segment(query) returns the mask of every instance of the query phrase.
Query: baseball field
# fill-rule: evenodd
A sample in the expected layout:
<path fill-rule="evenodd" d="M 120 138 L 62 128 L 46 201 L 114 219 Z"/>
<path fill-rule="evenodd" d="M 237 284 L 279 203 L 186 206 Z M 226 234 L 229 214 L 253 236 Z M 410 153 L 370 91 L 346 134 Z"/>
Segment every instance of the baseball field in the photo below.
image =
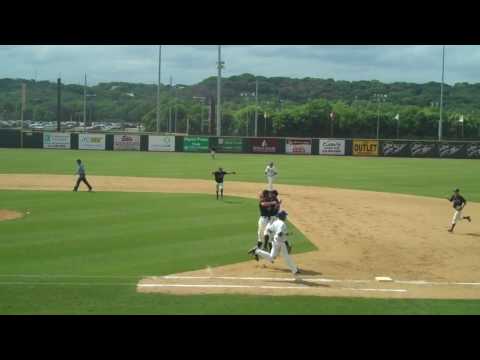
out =
<path fill-rule="evenodd" d="M 421 159 L 219 154 L 215 160 L 206 154 L 55 150 L 0 149 L 0 314 L 480 314 L 480 217 L 480 191 L 476 185 L 479 173 L 476 160 Z M 280 256 L 274 264 L 253 261 L 246 253 L 255 243 L 258 214 L 257 195 L 265 185 L 263 170 L 272 159 L 278 170 L 277 188 L 288 212 L 294 259 L 302 271 L 302 279 L 294 281 Z M 446 232 L 454 211 L 446 198 L 458 186 L 469 202 L 464 212 L 472 217 L 472 223 L 461 222 L 452 234 Z M 96 191 L 73 193 L 77 157 L 86 164 L 87 176 Z M 211 173 L 220 166 L 238 173 L 226 176 L 224 201 L 215 200 L 215 187 Z M 375 281 L 377 276 L 390 277 L 390 281 Z"/>

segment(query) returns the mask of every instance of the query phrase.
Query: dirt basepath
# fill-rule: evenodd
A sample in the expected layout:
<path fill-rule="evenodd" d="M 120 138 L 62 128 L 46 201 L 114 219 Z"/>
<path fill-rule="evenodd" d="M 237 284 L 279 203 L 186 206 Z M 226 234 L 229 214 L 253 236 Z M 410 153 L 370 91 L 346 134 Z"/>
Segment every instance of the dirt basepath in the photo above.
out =
<path fill-rule="evenodd" d="M 0 209 L 0 221 L 14 220 L 15 219 L 22 218 L 24 215 L 21 213 L 15 211 L 3 209 Z"/>
<path fill-rule="evenodd" d="M 246 258 L 245 262 L 217 268 L 181 274 L 173 278 L 158 277 L 144 279 L 138 285 L 138 291 L 183 294 L 214 293 L 227 293 L 287 295 L 353 296 L 419 298 L 480 298 L 480 219 L 475 215 L 480 213 L 480 204 L 469 202 L 465 212 L 473 217 L 473 223 L 463 222 L 457 226 L 456 234 L 446 232 L 452 215 L 452 209 L 446 200 L 396 194 L 288 185 L 278 185 L 277 189 L 290 216 L 290 221 L 316 245 L 318 251 L 296 255 L 294 259 L 303 271 L 302 281 L 294 281 L 280 256 L 274 264 L 257 263 Z M 121 177 L 90 176 L 89 180 L 97 191 L 155 192 L 172 193 L 206 193 L 214 195 L 213 181 L 199 180 Z M 0 175 L 0 189 L 35 190 L 59 190 L 72 191 L 74 176 L 52 175 Z M 254 199 L 265 184 L 226 181 L 225 194 Z M 375 276 L 389 276 L 395 281 L 386 283 L 374 281 Z M 246 250 L 255 244 L 246 242 Z"/>

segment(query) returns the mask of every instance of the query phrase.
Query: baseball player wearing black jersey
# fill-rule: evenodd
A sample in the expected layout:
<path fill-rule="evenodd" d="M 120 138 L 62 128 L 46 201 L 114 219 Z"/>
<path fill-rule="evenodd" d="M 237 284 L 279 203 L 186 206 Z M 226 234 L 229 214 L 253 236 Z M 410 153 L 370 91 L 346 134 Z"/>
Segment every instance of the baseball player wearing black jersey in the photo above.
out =
<path fill-rule="evenodd" d="M 85 168 L 80 159 L 78 159 L 77 162 L 78 167 L 77 172 L 78 178 L 74 187 L 73 191 L 76 192 L 77 192 L 80 184 L 80 182 L 84 182 L 87 186 L 89 188 L 89 192 L 93 191 L 92 190 L 92 186 L 89 183 L 86 178 L 86 175 Z"/>
<path fill-rule="evenodd" d="M 448 231 L 452 233 L 458 221 L 465 219 L 471 222 L 471 217 L 469 216 L 464 216 L 463 217 L 462 212 L 467 203 L 466 199 L 464 197 L 460 195 L 460 191 L 459 189 L 455 189 L 453 194 L 450 198 L 446 198 L 452 203 L 455 210 L 454 215 L 452 221 L 451 227 Z"/>
<path fill-rule="evenodd" d="M 224 176 L 228 174 L 236 174 L 236 172 L 228 172 L 224 171 L 221 167 L 216 171 L 211 173 L 214 175 L 216 183 L 216 195 L 217 201 L 219 198 L 219 190 L 221 195 L 221 199 L 223 200 L 224 185 Z"/>
<path fill-rule="evenodd" d="M 270 199 L 270 194 L 268 190 L 263 190 L 259 197 L 259 206 L 260 216 L 258 221 L 257 240 L 257 244 L 254 248 L 259 248 L 268 249 L 268 236 L 265 231 L 268 224 L 272 222 L 272 209 L 276 203 Z M 255 256 L 257 262 L 259 257 Z"/>

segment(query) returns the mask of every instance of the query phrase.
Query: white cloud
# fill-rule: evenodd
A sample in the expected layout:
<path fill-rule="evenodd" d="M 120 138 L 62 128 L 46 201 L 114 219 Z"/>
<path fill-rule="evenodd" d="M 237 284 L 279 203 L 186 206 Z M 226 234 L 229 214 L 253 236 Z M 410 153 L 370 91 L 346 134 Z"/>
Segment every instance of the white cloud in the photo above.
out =
<path fill-rule="evenodd" d="M 249 73 L 265 76 L 333 78 L 339 80 L 370 80 L 375 79 L 386 82 L 404 81 L 421 83 L 441 80 L 441 46 L 425 45 L 390 45 L 386 46 L 354 45 L 224 45 L 222 49 L 223 60 L 227 64 L 223 75 L 228 76 Z M 0 78 L 32 78 L 37 74 L 37 80 L 47 80 L 54 81 L 60 73 L 65 83 L 82 83 L 83 73 L 88 72 L 90 83 L 117 81 L 152 83 L 156 82 L 158 49 L 158 45 L 55 45 L 13 46 L 0 45 Z M 217 45 L 168 45 L 163 47 L 162 79 L 165 84 L 173 77 L 175 83 L 192 84 L 216 75 Z M 463 82 L 480 83 L 480 73 L 477 69 L 480 61 L 480 46 L 448 46 L 446 54 L 446 79 L 448 83 Z"/>

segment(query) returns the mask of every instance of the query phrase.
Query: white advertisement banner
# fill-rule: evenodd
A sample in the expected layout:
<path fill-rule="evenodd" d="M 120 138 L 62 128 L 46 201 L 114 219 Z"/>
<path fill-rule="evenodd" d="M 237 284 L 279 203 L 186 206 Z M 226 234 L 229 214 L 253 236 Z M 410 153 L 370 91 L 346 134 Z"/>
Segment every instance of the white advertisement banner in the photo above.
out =
<path fill-rule="evenodd" d="M 150 135 L 148 139 L 148 151 L 170 152 L 174 152 L 175 150 L 175 136 L 158 136 Z"/>
<path fill-rule="evenodd" d="M 50 133 L 43 133 L 43 147 L 45 148 L 56 149 L 71 149 L 70 142 L 71 137 L 70 133 L 60 133 L 52 132 Z"/>
<path fill-rule="evenodd" d="M 345 140 L 343 139 L 320 139 L 319 142 L 319 154 L 322 155 L 345 155 Z"/>
<path fill-rule="evenodd" d="M 133 135 L 126 134 L 122 135 L 114 135 L 114 150 L 140 150 L 140 135 Z"/>
<path fill-rule="evenodd" d="M 105 134 L 79 134 L 79 149 L 84 150 L 105 150 L 106 146 L 105 145 Z"/>
<path fill-rule="evenodd" d="M 286 153 L 289 154 L 311 154 L 312 143 L 310 139 L 286 139 Z"/>

